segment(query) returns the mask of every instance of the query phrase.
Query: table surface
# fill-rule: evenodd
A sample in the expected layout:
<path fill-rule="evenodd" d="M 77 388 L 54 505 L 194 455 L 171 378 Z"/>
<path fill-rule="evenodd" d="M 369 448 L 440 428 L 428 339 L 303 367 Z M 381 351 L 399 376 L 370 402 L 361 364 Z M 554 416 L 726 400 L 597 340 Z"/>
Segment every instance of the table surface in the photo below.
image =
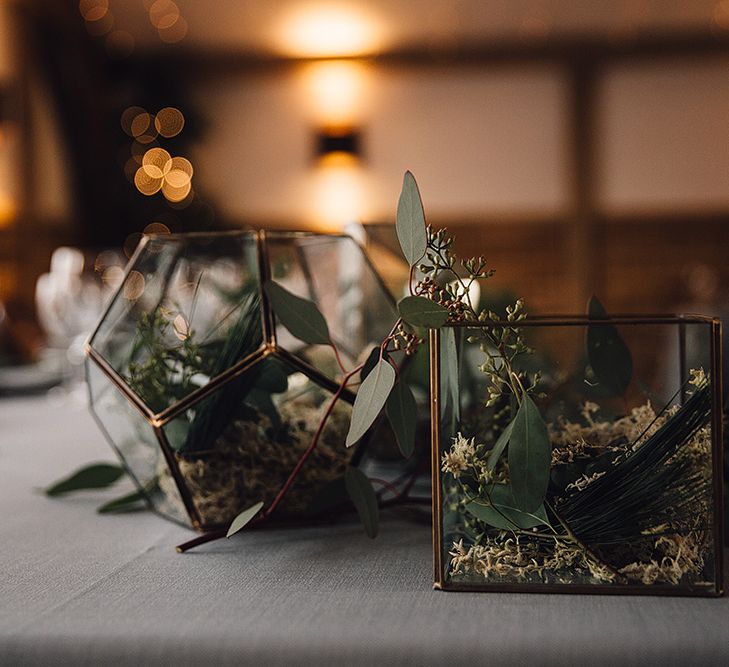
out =
<path fill-rule="evenodd" d="M 173 546 L 192 537 L 191 533 L 148 512 L 111 516 L 96 515 L 95 507 L 122 490 L 80 493 L 61 499 L 48 499 L 38 490 L 82 464 L 114 458 L 83 406 L 55 406 L 45 398 L 0 399 L 0 665 L 297 664 L 512 665 L 683 665 L 729 663 L 729 599 L 699 599 L 557 595 L 447 593 L 431 590 L 431 544 L 429 527 L 394 517 L 384 521 L 378 540 L 368 540 L 356 523 L 324 527 L 262 530 L 209 544 L 186 554 L 177 554 Z"/>

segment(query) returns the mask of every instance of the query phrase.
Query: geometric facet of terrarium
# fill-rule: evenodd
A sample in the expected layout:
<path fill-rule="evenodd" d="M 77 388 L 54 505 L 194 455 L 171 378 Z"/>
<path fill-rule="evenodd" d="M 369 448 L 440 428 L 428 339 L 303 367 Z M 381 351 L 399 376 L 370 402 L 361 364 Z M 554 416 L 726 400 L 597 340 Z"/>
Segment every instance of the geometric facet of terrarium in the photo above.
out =
<path fill-rule="evenodd" d="M 699 316 L 606 316 L 597 320 L 583 317 L 537 318 L 503 322 L 491 321 L 450 326 L 431 333 L 435 583 L 438 588 L 453 590 L 634 593 L 684 595 L 718 595 L 722 592 L 721 469 L 722 425 L 721 326 L 718 320 Z M 505 385 L 510 380 L 523 386 L 534 397 L 520 406 Z M 494 386 L 493 376 L 504 377 L 503 354 L 508 354 L 512 372 L 503 385 Z M 517 337 L 525 342 L 524 354 L 511 354 Z M 491 341 L 505 341 L 499 349 Z"/>
<path fill-rule="evenodd" d="M 304 344 L 279 324 L 262 287 L 270 278 L 293 294 L 313 301 L 325 317 L 344 364 L 350 368 L 365 359 L 373 345 L 379 344 L 397 318 L 392 299 L 362 249 L 348 236 L 290 232 L 238 231 L 145 237 L 127 267 L 125 277 L 87 346 L 87 366 L 92 414 L 132 478 L 155 510 L 167 517 L 204 531 L 227 525 L 242 510 L 256 502 L 271 503 L 307 446 L 340 379 L 340 368 L 331 346 Z M 302 514 L 327 483 L 340 477 L 357 452 L 343 447 L 354 395 L 348 388 L 342 394 L 317 446 L 276 513 L 281 516 Z"/>

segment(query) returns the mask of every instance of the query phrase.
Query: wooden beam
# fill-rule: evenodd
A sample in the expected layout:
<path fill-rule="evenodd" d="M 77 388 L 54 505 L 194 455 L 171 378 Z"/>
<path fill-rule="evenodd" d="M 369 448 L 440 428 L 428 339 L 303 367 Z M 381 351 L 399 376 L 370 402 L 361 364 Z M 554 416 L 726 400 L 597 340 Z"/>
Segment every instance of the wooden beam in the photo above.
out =
<path fill-rule="evenodd" d="M 371 56 L 354 56 L 338 58 L 342 60 L 364 61 L 384 67 L 432 68 L 483 67 L 577 63 L 587 60 L 594 62 L 632 62 L 662 58 L 702 58 L 729 55 L 729 34 L 715 34 L 707 30 L 694 30 L 677 33 L 654 34 L 646 33 L 628 37 L 608 37 L 601 35 L 561 36 L 528 41 L 516 39 L 492 39 L 476 41 L 453 46 L 418 46 L 410 48 L 393 49 Z M 220 78 L 287 69 L 319 60 L 331 60 L 318 57 L 306 58 L 281 56 L 271 52 L 191 48 L 179 46 L 174 49 L 158 48 L 141 51 L 131 59 L 141 67 L 150 62 L 161 63 L 180 72 L 182 76 L 197 78 Z"/>

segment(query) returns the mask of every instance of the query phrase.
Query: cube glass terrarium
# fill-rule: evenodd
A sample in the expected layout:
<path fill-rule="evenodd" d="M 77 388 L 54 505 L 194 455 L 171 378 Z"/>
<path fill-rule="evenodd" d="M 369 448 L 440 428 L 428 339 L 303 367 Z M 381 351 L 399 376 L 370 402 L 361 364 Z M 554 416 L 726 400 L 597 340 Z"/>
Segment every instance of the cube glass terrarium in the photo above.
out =
<path fill-rule="evenodd" d="M 715 596 L 722 593 L 721 484 L 721 372 L 720 321 L 702 317 L 626 317 L 599 320 L 583 318 L 530 318 L 520 321 L 449 325 L 431 333 L 431 364 L 435 588 L 452 590 L 636 593 Z M 546 459 L 543 500 L 539 507 L 525 507 L 515 491 L 538 477 L 515 479 L 510 464 L 516 429 L 503 433 L 520 407 L 514 393 L 504 391 L 489 402 L 491 379 L 482 366 L 489 355 L 498 361 L 499 350 L 483 340 L 499 340 L 504 332 L 520 332 L 531 350 L 514 358 L 514 370 L 531 395 L 543 421 Z M 523 447 L 519 456 L 537 456 Z"/>
<path fill-rule="evenodd" d="M 296 295 L 314 301 L 324 315 L 344 363 L 350 367 L 363 360 L 396 319 L 393 301 L 360 247 L 348 236 L 285 232 L 237 232 L 146 236 L 127 267 L 125 278 L 89 342 L 87 368 L 92 412 L 113 448 L 154 509 L 168 517 L 205 531 L 227 525 L 240 511 L 259 501 L 270 504 L 309 444 L 331 396 L 338 387 L 340 370 L 331 346 L 302 344 L 280 325 L 261 288 L 271 278 Z M 345 389 L 326 426 L 319 443 L 277 511 L 278 516 L 299 517 L 327 483 L 340 477 L 358 453 L 343 447 L 354 395 Z"/>

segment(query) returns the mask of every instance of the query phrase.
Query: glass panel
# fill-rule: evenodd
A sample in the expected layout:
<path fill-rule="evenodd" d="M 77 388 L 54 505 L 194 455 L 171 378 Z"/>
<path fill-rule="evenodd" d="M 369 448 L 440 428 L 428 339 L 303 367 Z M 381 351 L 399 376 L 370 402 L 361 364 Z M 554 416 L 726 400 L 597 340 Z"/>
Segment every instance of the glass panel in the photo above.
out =
<path fill-rule="evenodd" d="M 261 500 L 267 506 L 271 503 L 310 442 L 328 405 L 331 395 L 294 368 L 276 358 L 268 357 L 165 425 L 164 430 L 205 528 L 227 525 L 241 511 Z M 342 477 L 354 451 L 343 446 L 352 409 L 350 405 L 340 399 L 329 419 L 317 447 L 301 471 L 295 483 L 276 512 L 277 517 L 299 515 L 305 512 L 327 483 Z"/>
<path fill-rule="evenodd" d="M 153 507 L 160 513 L 172 519 L 190 526 L 190 521 L 181 498 L 172 478 L 152 427 L 91 360 L 87 360 L 86 364 L 92 411 L 103 426 L 103 430 L 107 439 L 127 469 L 129 473 L 146 493 Z"/>
<path fill-rule="evenodd" d="M 492 326 L 468 329 L 446 328 L 441 332 L 439 404 L 441 411 L 439 482 L 442 494 L 441 556 L 445 586 L 477 587 L 563 585 L 628 586 L 703 594 L 716 593 L 713 497 L 712 428 L 713 388 L 710 323 L 660 324 L 633 323 L 615 326 L 608 322 L 568 325 L 541 325 L 526 320 L 516 331 Z M 513 374 L 509 375 L 497 344 L 506 330 L 508 345 L 519 331 L 533 351 L 517 355 L 510 363 Z M 509 439 L 499 439 L 517 414 L 518 404 L 512 388 L 523 385 L 532 396 L 538 416 L 529 418 L 527 408 L 520 408 Z M 494 375 L 504 379 L 499 391 L 492 392 Z M 508 443 L 500 456 L 498 445 Z"/>
<path fill-rule="evenodd" d="M 91 344 L 156 414 L 166 409 L 260 347 L 262 343 L 256 240 L 255 233 L 242 232 L 238 234 L 224 234 L 152 237 L 136 259 Z"/>
<path fill-rule="evenodd" d="M 397 319 L 397 314 L 390 297 L 359 246 L 349 237 L 277 234 L 268 237 L 268 249 L 273 279 L 295 294 L 314 301 L 323 314 L 346 367 L 350 368 L 365 360 L 372 346 L 381 342 Z M 290 335 L 283 326 L 277 325 L 277 339 L 281 347 L 295 354 L 335 380 L 341 376 L 332 349 L 325 346 L 307 346 Z"/>

